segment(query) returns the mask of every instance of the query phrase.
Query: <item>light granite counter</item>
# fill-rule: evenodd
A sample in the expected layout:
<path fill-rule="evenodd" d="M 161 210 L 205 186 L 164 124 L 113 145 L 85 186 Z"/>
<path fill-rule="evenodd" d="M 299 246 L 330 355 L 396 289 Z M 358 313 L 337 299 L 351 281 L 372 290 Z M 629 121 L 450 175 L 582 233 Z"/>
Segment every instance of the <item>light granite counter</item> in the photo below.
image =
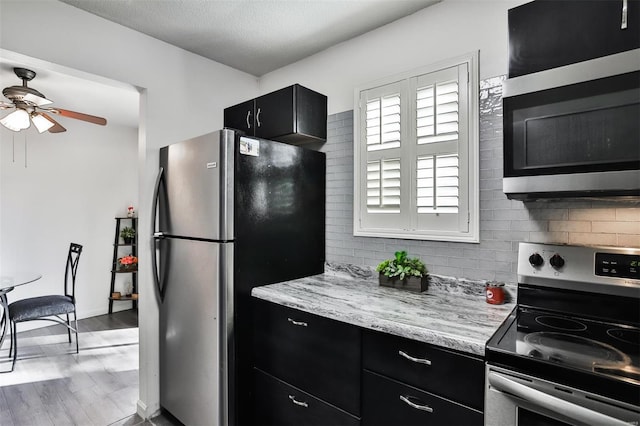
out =
<path fill-rule="evenodd" d="M 485 303 L 484 281 L 458 280 L 454 278 L 431 275 L 428 290 L 420 294 L 379 286 L 375 275 L 370 270 L 344 265 L 327 265 L 325 274 L 254 288 L 251 294 L 257 298 L 368 329 L 375 330 L 472 354 L 484 356 L 486 342 L 514 307 L 513 301 L 499 306 Z M 514 288 L 507 285 L 507 292 L 515 295 Z"/>

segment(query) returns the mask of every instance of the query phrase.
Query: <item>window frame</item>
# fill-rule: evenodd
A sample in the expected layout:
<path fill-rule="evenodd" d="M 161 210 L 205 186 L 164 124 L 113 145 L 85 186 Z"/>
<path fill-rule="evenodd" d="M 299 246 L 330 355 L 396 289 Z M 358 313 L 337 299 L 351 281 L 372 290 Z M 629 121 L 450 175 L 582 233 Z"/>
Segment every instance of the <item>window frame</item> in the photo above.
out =
<path fill-rule="evenodd" d="M 354 185 L 353 230 L 354 236 L 479 243 L 479 123 L 479 69 L 478 64 L 479 52 L 475 51 L 412 70 L 390 76 L 354 88 Z M 428 74 L 433 74 L 448 68 L 456 67 L 466 64 L 468 73 L 467 94 L 467 122 L 461 122 L 459 132 L 466 132 L 467 141 L 458 145 L 458 156 L 466 154 L 467 168 L 461 168 L 458 174 L 459 180 L 464 178 L 467 188 L 466 194 L 458 193 L 462 203 L 466 203 L 468 215 L 468 231 L 452 230 L 422 229 L 405 229 L 401 226 L 379 225 L 366 227 L 362 225 L 363 212 L 367 209 L 367 199 L 363 194 L 361 185 L 367 185 L 366 165 L 367 161 L 366 140 L 361 141 L 361 128 L 366 116 L 361 104 L 362 92 L 379 91 L 390 85 L 397 84 L 405 85 L 409 94 L 417 88 L 414 83 Z M 416 196 L 417 184 L 414 180 L 416 164 L 420 149 L 415 148 L 416 142 L 415 124 L 416 116 L 415 93 L 407 100 L 401 102 L 401 142 L 401 156 L 409 159 L 411 166 L 407 177 L 402 178 L 404 186 L 409 181 L 408 195 L 402 197 L 409 200 Z M 419 213 L 402 206 L 399 215 L 412 228 L 418 221 Z M 457 212 L 459 221 L 465 220 L 461 214 Z"/>

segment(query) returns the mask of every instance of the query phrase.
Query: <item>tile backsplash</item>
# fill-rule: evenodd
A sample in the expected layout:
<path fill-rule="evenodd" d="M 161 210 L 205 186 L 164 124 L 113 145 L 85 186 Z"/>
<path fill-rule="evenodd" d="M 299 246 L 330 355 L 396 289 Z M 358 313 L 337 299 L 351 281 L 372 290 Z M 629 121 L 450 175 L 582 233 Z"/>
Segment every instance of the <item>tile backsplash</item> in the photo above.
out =
<path fill-rule="evenodd" d="M 515 284 L 518 242 L 538 242 L 583 245 L 596 245 L 640 247 L 640 201 L 635 202 L 576 200 L 564 200 L 525 202 L 507 199 L 502 190 L 503 159 L 502 150 L 502 76 L 481 81 L 480 94 L 480 244 L 360 237 L 353 237 L 353 110 L 328 116 L 328 139 L 319 149 L 327 154 L 327 187 L 326 254 L 328 262 L 346 263 L 363 266 L 374 266 L 397 250 L 404 249 L 412 256 L 419 256 L 426 264 L 431 273 L 471 279 L 497 280 Z"/>

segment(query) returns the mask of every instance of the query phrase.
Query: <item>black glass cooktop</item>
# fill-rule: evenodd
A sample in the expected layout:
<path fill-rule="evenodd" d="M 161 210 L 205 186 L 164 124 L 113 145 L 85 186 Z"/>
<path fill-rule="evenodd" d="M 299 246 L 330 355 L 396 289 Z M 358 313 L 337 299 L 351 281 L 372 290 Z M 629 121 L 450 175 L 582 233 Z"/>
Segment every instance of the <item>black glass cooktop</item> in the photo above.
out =
<path fill-rule="evenodd" d="M 590 372 L 607 375 L 616 378 L 634 381 L 640 385 L 640 329 L 626 324 L 619 324 L 588 319 L 563 316 L 559 314 L 546 312 L 527 308 L 518 308 L 515 324 L 516 329 L 515 338 L 515 352 L 520 355 Z"/>
<path fill-rule="evenodd" d="M 631 324 L 569 316 L 560 313 L 532 308 L 518 306 L 490 340 L 487 345 L 486 357 L 488 362 L 503 365 L 527 373 L 571 386 L 586 388 L 594 388 L 601 394 L 609 388 L 615 393 L 624 392 L 629 393 L 622 399 L 635 404 L 640 404 L 640 328 Z"/>

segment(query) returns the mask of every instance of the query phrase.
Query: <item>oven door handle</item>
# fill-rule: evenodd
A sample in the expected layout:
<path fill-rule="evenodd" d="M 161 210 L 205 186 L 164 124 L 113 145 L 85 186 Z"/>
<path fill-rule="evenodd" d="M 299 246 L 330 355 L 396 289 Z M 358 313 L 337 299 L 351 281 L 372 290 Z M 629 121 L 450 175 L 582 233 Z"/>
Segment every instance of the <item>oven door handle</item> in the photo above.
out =
<path fill-rule="evenodd" d="M 550 395 L 514 381 L 496 372 L 490 371 L 488 374 L 488 383 L 497 390 L 508 393 L 524 400 L 534 405 L 570 418 L 585 424 L 596 425 L 629 426 L 629 423 L 580 406 Z"/>

